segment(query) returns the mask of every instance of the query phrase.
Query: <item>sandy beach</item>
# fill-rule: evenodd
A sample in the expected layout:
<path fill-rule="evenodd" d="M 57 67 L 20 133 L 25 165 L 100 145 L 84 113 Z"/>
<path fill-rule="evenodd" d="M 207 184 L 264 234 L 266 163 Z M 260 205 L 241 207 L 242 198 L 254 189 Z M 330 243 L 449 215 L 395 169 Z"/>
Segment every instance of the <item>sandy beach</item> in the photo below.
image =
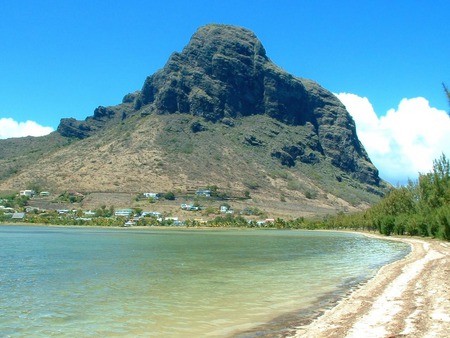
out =
<path fill-rule="evenodd" d="M 296 328 L 292 337 L 400 337 L 449 337 L 450 333 L 450 243 L 426 239 L 416 239 L 403 237 L 390 239 L 403 241 L 411 244 L 412 250 L 408 256 L 401 260 L 383 267 L 373 279 L 342 300 L 334 307 L 308 325 Z"/>

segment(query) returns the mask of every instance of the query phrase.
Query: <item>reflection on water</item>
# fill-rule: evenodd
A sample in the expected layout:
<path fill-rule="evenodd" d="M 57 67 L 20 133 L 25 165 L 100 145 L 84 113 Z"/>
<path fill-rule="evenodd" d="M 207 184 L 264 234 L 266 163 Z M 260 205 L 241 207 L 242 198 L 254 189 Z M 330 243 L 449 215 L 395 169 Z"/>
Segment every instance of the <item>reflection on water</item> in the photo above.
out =
<path fill-rule="evenodd" d="M 246 332 L 243 336 L 253 336 L 279 328 L 289 321 L 302 321 L 299 317 L 314 314 L 316 309 L 372 275 L 380 266 L 405 255 L 410 248 L 403 243 L 371 239 L 360 235 L 343 233 L 299 231 L 209 230 L 161 230 L 61 228 L 0 226 L 0 319 L 0 336 L 82 336 L 86 337 L 109 336 L 177 337 L 228 336 Z"/>

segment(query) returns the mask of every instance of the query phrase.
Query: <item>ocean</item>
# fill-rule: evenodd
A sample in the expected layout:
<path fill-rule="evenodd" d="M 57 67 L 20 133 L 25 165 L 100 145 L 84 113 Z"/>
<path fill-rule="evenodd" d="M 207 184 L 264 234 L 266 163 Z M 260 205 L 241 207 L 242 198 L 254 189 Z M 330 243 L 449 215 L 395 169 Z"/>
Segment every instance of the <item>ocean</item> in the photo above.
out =
<path fill-rule="evenodd" d="M 411 250 L 405 243 L 370 238 L 356 233 L 289 230 L 254 230 L 134 229 L 130 228 L 118 229 L 0 225 L 0 337 L 252 337 L 275 336 L 283 332 L 287 327 L 308 321 L 348 292 L 374 275 L 381 266 L 403 257 Z"/>

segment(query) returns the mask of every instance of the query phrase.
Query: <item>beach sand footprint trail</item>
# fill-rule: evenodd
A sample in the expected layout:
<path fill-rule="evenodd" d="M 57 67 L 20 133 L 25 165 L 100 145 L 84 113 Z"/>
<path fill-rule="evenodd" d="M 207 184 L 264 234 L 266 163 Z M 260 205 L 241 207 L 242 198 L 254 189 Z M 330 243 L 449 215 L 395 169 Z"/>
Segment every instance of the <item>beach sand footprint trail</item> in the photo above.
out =
<path fill-rule="evenodd" d="M 445 242 L 407 238 L 396 239 L 406 241 L 412 245 L 413 250 L 408 256 L 401 260 L 383 267 L 372 280 L 341 301 L 336 307 L 327 311 L 320 317 L 307 326 L 298 328 L 294 337 L 346 337 L 350 338 L 361 337 L 394 337 L 398 336 L 411 337 L 449 337 L 450 329 L 450 244 Z"/>

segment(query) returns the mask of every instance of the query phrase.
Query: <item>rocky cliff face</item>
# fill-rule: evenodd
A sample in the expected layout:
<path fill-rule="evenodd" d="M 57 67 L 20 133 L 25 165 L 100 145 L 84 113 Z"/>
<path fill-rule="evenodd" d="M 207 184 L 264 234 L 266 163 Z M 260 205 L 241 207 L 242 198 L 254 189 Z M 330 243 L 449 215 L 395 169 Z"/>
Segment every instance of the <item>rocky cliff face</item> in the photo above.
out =
<path fill-rule="evenodd" d="M 150 105 L 157 113 L 187 113 L 203 117 L 212 121 L 218 121 L 226 117 L 234 118 L 259 114 L 266 114 L 288 124 L 302 124 L 313 120 L 307 98 L 308 94 L 302 82 L 278 68 L 268 59 L 261 43 L 252 32 L 242 28 L 219 25 L 211 25 L 200 28 L 193 36 L 190 42 L 181 53 L 174 53 L 162 70 L 147 78 L 138 99 L 138 105 Z"/>
<path fill-rule="evenodd" d="M 120 121 L 125 121 L 132 116 L 143 117 L 154 114 L 186 114 L 200 118 L 209 123 L 222 123 L 232 127 L 235 121 L 256 115 L 264 115 L 274 119 L 283 125 L 299 129 L 297 136 L 273 142 L 268 150 L 271 156 L 285 166 L 294 167 L 298 162 L 316 164 L 326 160 L 359 181 L 376 186 L 380 183 L 378 172 L 371 162 L 356 134 L 355 123 L 342 104 L 333 94 L 312 81 L 298 78 L 285 72 L 270 61 L 262 44 L 251 31 L 239 27 L 223 25 L 207 25 L 198 30 L 181 53 L 173 53 L 164 67 L 146 79 L 141 90 L 135 93 L 126 95 L 120 105 L 113 107 L 100 107 L 95 110 L 94 115 L 83 121 L 71 119 L 63 119 L 58 129 L 59 134 L 67 137 L 86 138 Z M 265 143 L 256 135 L 247 135 L 245 141 L 248 145 L 257 147 Z M 202 131 L 201 121 L 190 129 L 194 133 Z M 270 136 L 275 139 L 276 135 Z"/>

